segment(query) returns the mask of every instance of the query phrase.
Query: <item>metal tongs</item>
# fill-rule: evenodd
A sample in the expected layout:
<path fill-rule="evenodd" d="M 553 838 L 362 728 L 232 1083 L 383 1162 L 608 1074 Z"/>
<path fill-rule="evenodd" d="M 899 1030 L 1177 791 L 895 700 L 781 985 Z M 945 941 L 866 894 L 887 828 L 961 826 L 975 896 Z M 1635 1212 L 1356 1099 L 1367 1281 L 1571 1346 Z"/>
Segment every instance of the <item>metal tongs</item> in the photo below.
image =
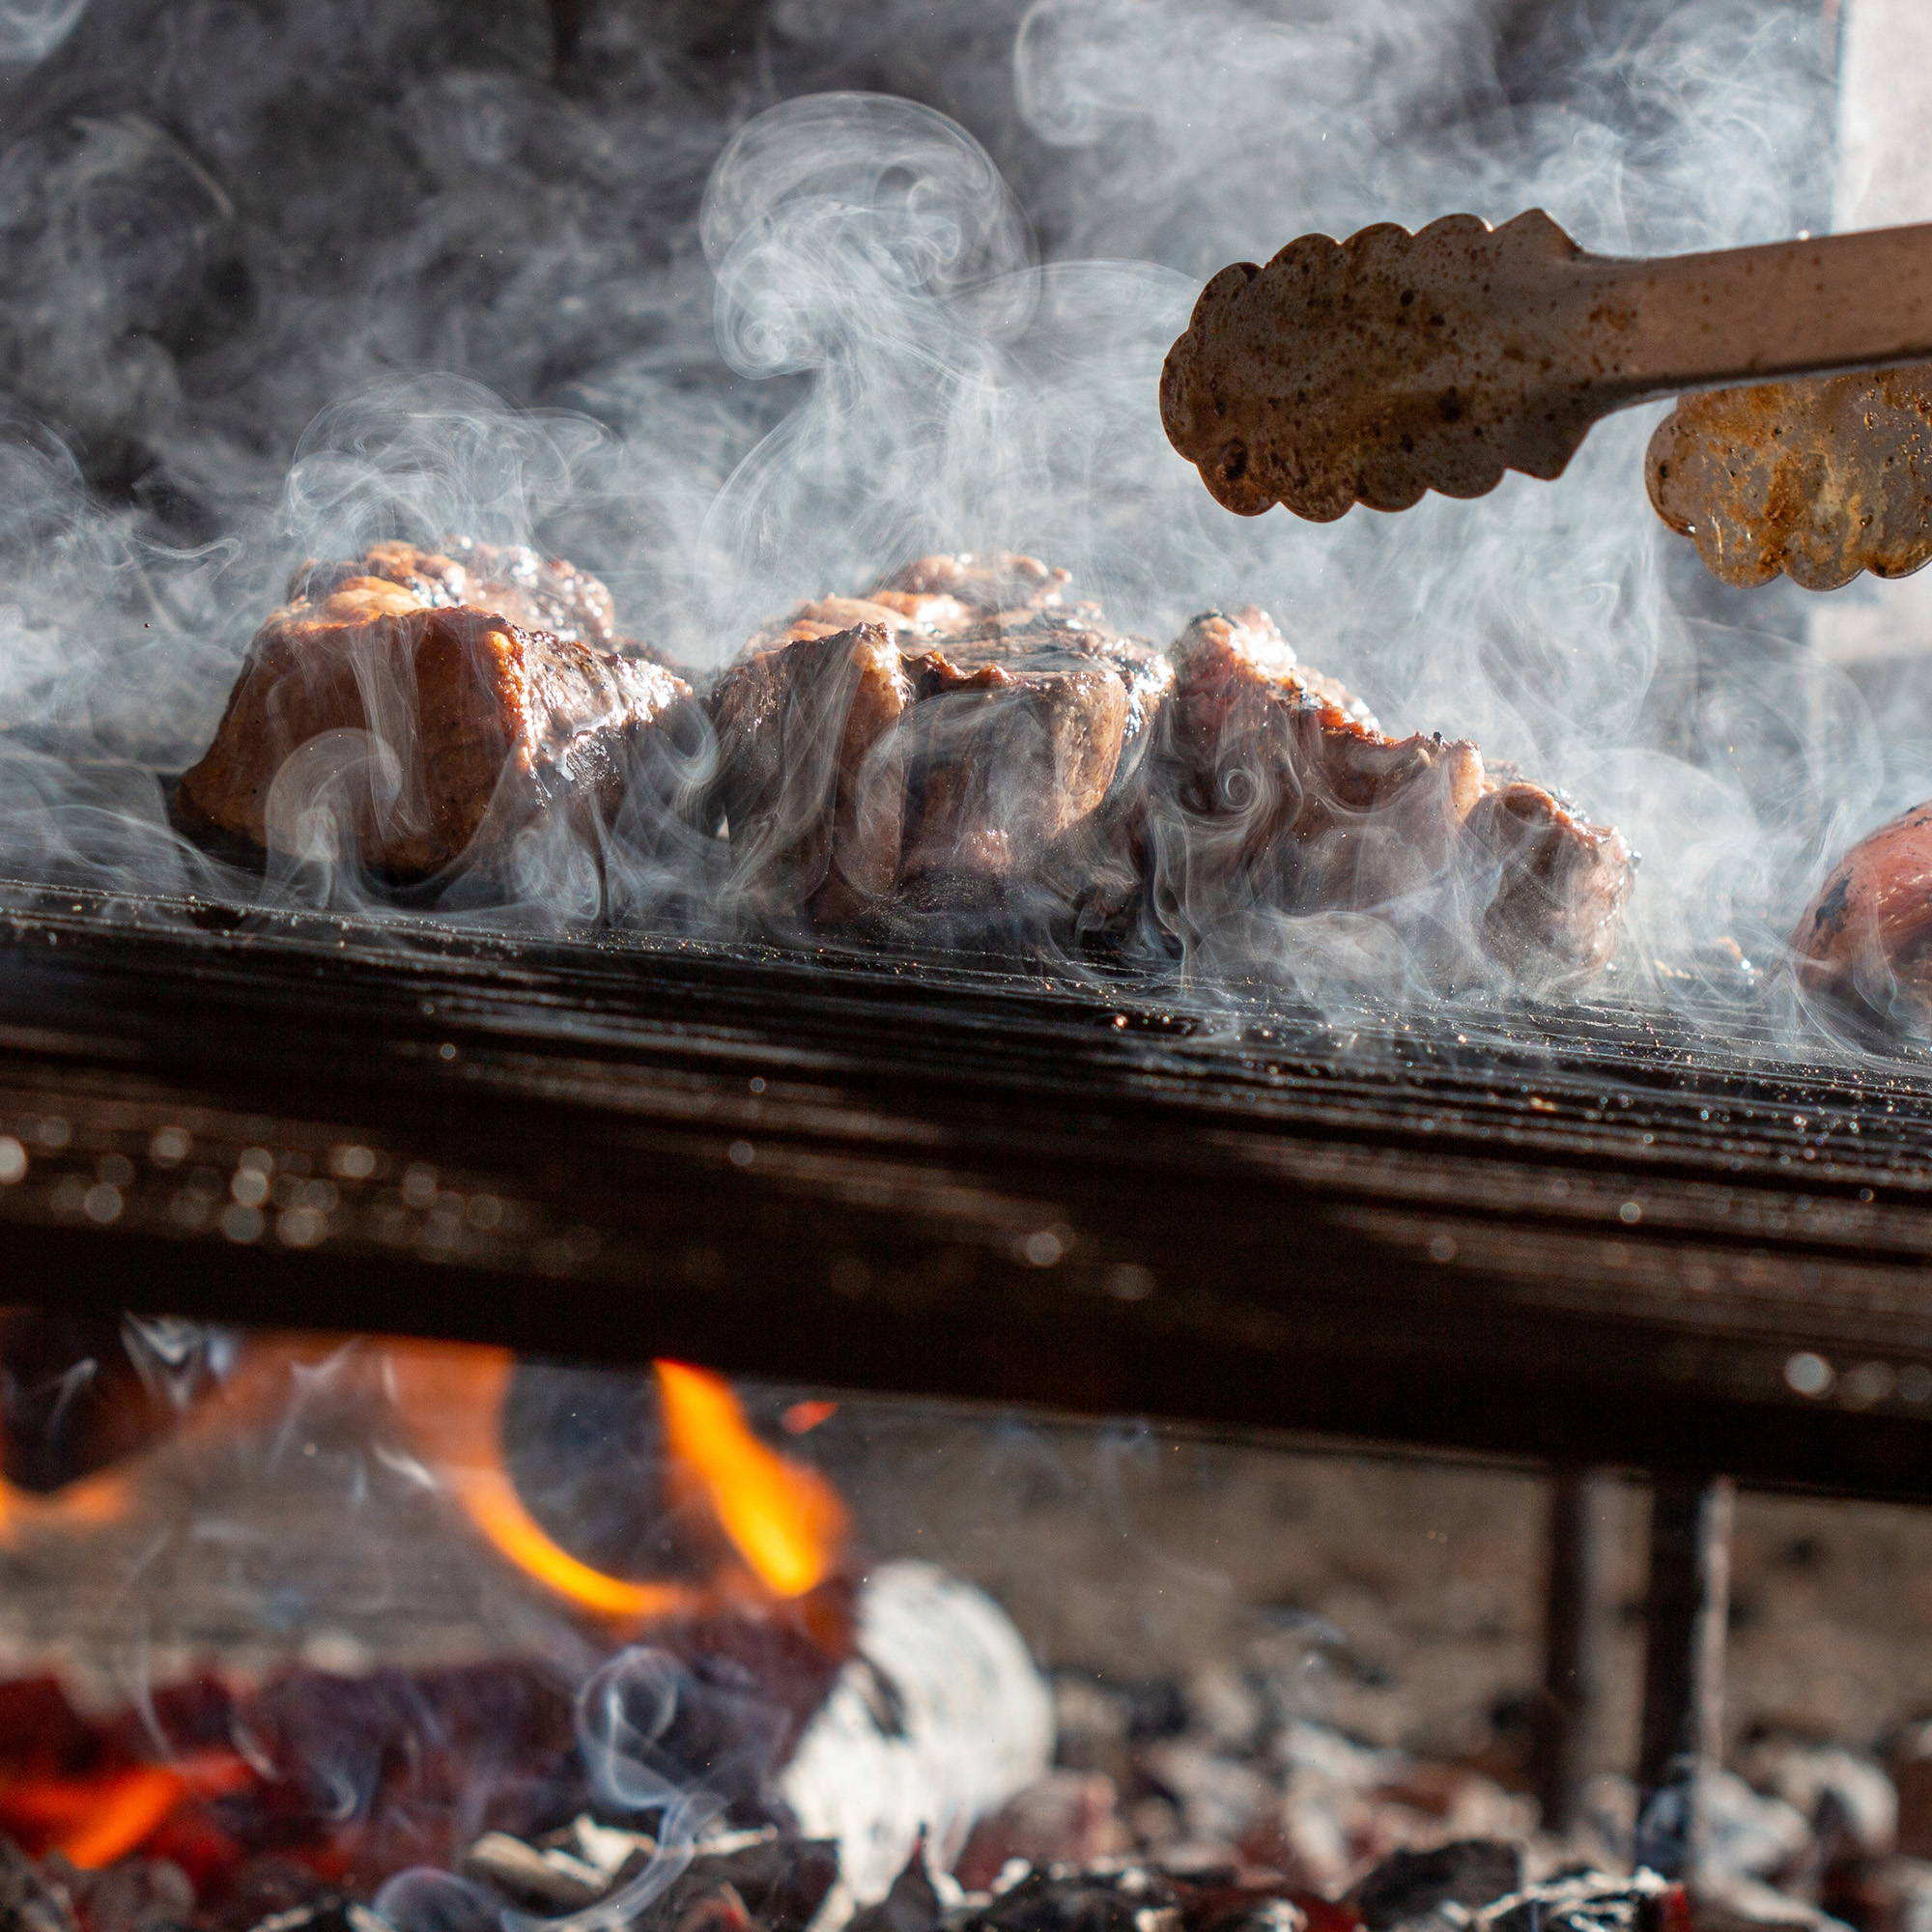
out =
<path fill-rule="evenodd" d="M 1630 406 L 1691 390 L 1652 437 L 1646 467 L 1652 503 L 1725 582 L 1758 584 L 1784 571 L 1805 588 L 1835 588 L 1863 570 L 1897 578 L 1932 560 L 1932 224 L 1644 261 L 1586 253 L 1545 212 L 1532 210 L 1494 229 L 1474 215 L 1450 215 L 1415 233 L 1378 223 L 1343 242 L 1306 235 L 1265 265 L 1234 264 L 1210 279 L 1165 364 L 1160 397 L 1166 433 L 1224 506 L 1251 516 L 1281 503 L 1309 520 L 1333 521 L 1358 501 L 1388 512 L 1411 506 L 1430 488 L 1458 498 L 1486 495 L 1510 469 L 1546 480 L 1559 476 L 1596 420 Z"/>

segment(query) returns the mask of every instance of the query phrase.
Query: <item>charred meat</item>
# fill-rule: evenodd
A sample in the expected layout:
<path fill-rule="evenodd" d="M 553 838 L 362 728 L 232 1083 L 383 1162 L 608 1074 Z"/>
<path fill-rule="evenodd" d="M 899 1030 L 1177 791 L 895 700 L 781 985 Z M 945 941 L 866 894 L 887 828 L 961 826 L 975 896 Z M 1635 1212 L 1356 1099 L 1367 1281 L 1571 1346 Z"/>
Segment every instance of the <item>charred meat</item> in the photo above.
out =
<path fill-rule="evenodd" d="M 1490 955 L 1513 978 L 1530 987 L 1554 988 L 1578 984 L 1603 971 L 1615 952 L 1634 871 L 1629 845 L 1615 829 L 1587 821 L 1555 793 L 1526 781 L 1489 784 L 1467 820 L 1476 876 L 1483 889 L 1482 936 Z"/>
<path fill-rule="evenodd" d="M 866 622 L 843 631 L 792 637 L 745 656 L 721 678 L 710 697 L 720 768 L 713 808 L 730 838 L 738 884 L 760 912 L 776 915 L 810 906 L 830 920 L 849 917 L 895 886 L 904 823 L 904 772 L 889 742 L 914 696 L 895 634 L 882 623 Z"/>
<path fill-rule="evenodd" d="M 942 627 L 956 628 L 969 614 L 952 600 L 925 600 L 911 598 L 828 596 L 802 603 L 786 617 L 764 626 L 747 642 L 747 655 L 785 644 L 828 637 L 867 623 L 889 632 L 919 638 L 936 636 Z M 941 606 L 940 617 L 929 615 L 927 606 Z"/>
<path fill-rule="evenodd" d="M 823 596 L 800 605 L 789 616 L 759 631 L 747 647 L 753 650 L 802 639 L 827 636 L 862 623 L 879 624 L 889 631 L 914 637 L 953 636 L 974 627 L 1022 625 L 1043 611 L 1060 610 L 1069 573 L 1029 556 L 1005 553 L 977 556 L 967 554 L 925 556 L 886 578 L 862 596 Z M 1098 615 L 1091 607 L 1083 607 L 1081 615 Z"/>
<path fill-rule="evenodd" d="M 1273 950 L 1341 934 L 1350 972 L 1406 960 L 1437 984 L 1497 979 L 1537 991 L 1577 983 L 1605 967 L 1616 946 L 1633 863 L 1623 840 L 1539 785 L 1487 767 L 1474 744 L 1435 735 L 1392 737 L 1347 689 L 1304 666 L 1264 611 L 1197 617 L 1167 654 L 1109 627 L 1095 606 L 1067 600 L 1068 573 L 1023 554 L 923 556 L 855 595 L 817 597 L 761 630 L 707 694 L 715 754 L 708 783 L 678 799 L 678 837 L 727 862 L 739 905 L 766 918 L 933 939 L 937 914 L 961 934 L 1048 926 L 1119 938 L 1135 917 L 1159 945 L 1222 937 Z M 621 645 L 608 591 L 587 574 L 526 551 L 452 540 L 437 550 L 384 543 L 347 562 L 308 565 L 254 641 L 211 749 L 179 787 L 183 825 L 273 852 L 310 849 L 316 810 L 342 826 L 366 867 L 399 881 L 428 879 L 490 855 L 546 812 L 613 810 L 640 754 L 695 709 L 679 677 Z"/>
<path fill-rule="evenodd" d="M 729 833 L 739 881 L 765 912 L 806 910 L 819 921 L 843 922 L 906 887 L 972 892 L 1022 884 L 1095 824 L 1137 763 L 1172 675 L 1160 654 L 1086 617 L 1055 609 L 1065 576 L 1029 558 L 926 559 L 877 587 L 867 600 L 822 599 L 765 635 L 720 680 L 711 697 L 720 753 L 719 812 Z M 817 629 L 858 607 L 873 611 L 842 632 Z"/>
<path fill-rule="evenodd" d="M 465 859 L 484 859 L 539 814 L 554 808 L 608 811 L 622 792 L 627 761 L 638 741 L 690 694 L 681 680 L 659 666 L 521 624 L 497 610 L 461 601 L 475 590 L 467 564 L 391 545 L 376 559 L 386 574 L 309 567 L 299 599 L 272 615 L 254 639 L 209 752 L 182 780 L 176 812 L 186 827 L 266 851 L 302 848 L 301 817 L 320 807 L 347 828 L 363 865 L 397 881 L 427 878 Z"/>
<path fill-rule="evenodd" d="M 1006 878 L 1030 872 L 1062 841 L 1094 821 L 1140 756 L 1149 727 L 1173 681 L 1171 668 L 1157 651 L 1102 628 L 1042 612 L 1011 625 L 997 621 L 962 630 L 909 658 L 908 667 L 918 703 L 908 722 L 908 817 L 900 863 L 901 877 Z"/>
<path fill-rule="evenodd" d="M 1176 696 L 1170 724 L 1171 776 L 1191 832 L 1189 863 L 1205 884 L 1243 882 L 1270 902 L 1297 911 L 1375 905 L 1440 873 L 1485 781 L 1480 756 L 1472 743 L 1421 737 L 1391 740 L 1348 692 L 1301 669 L 1267 615 L 1250 607 L 1231 617 L 1211 612 L 1192 622 L 1175 647 Z"/>
<path fill-rule="evenodd" d="M 1061 607 L 1070 573 L 1063 567 L 1051 567 L 1032 556 L 1008 552 L 976 555 L 971 553 L 923 556 L 883 580 L 869 594 L 880 601 L 896 601 L 912 614 L 944 625 L 949 611 L 955 612 L 957 622 L 983 621 L 1005 615 L 1016 620 L 1040 611 Z"/>
<path fill-rule="evenodd" d="M 1492 779 L 1474 744 L 1423 735 L 1390 738 L 1348 690 L 1302 667 L 1266 613 L 1249 607 L 1230 616 L 1213 611 L 1192 622 L 1174 649 L 1176 686 L 1151 776 L 1151 866 L 1159 912 L 1184 931 L 1209 928 L 1229 912 L 1367 915 L 1400 923 L 1411 953 L 1434 977 L 1458 979 L 1486 964 L 1533 988 L 1575 982 L 1599 972 L 1614 950 L 1631 878 L 1631 854 L 1615 831 L 1586 823 L 1539 786 Z"/>

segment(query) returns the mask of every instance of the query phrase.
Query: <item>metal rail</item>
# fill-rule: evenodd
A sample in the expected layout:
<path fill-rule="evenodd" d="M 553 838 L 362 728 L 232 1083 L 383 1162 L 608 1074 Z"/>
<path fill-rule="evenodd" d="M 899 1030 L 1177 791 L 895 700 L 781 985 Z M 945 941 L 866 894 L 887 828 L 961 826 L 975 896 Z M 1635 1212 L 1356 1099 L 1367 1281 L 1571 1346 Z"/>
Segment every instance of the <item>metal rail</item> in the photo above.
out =
<path fill-rule="evenodd" d="M 1873 1495 L 1932 1496 L 1932 1076 L 1909 1066 L 1751 1065 L 1686 1025 L 1607 1011 L 1329 1022 L 1246 998 L 1189 1009 L 1161 987 L 635 943 L 530 946 L 180 905 L 175 930 L 122 923 L 86 895 L 20 891 L 0 920 L 0 1218 L 14 1281 L 85 1306 L 147 1306 L 242 1321 L 478 1337 L 555 1354 L 679 1353 L 790 1379 L 1692 1472 Z"/>

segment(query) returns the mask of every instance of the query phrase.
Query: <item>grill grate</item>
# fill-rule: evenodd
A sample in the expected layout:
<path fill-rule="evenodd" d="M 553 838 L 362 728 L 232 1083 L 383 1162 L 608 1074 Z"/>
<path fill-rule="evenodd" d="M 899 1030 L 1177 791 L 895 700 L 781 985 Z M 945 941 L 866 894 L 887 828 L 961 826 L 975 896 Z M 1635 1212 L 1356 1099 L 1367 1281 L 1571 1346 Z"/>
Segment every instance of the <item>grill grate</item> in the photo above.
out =
<path fill-rule="evenodd" d="M 1159 986 L 612 938 L 538 946 L 497 936 L 10 887 L 0 897 L 0 1212 L 24 1280 L 72 1283 L 81 1300 L 272 1323 L 448 1334 L 562 1354 L 682 1353 L 780 1378 L 1673 1468 L 1901 1497 L 1932 1496 L 1932 1068 L 1906 1060 L 1782 1065 L 1729 1013 L 1721 1035 L 1686 1019 L 1596 1008 L 1329 1022 L 1237 992 L 1208 1011 Z"/>

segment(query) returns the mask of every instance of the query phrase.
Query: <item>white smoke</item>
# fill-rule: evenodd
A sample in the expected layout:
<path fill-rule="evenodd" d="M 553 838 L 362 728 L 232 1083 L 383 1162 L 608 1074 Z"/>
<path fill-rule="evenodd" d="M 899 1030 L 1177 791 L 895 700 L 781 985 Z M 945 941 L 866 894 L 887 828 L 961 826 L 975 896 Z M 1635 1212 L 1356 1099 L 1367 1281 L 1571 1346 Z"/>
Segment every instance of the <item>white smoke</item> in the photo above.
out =
<path fill-rule="evenodd" d="M 1623 974 L 1627 991 L 1666 994 L 1720 936 L 1772 952 L 1828 851 L 1900 783 L 1855 692 L 1801 659 L 1790 595 L 1704 585 L 1647 508 L 1638 467 L 1646 415 L 1601 428 L 1563 480 L 1322 527 L 1222 513 L 1160 435 L 1154 381 L 1202 276 L 1311 231 L 1544 206 L 1588 247 L 1639 253 L 1742 243 L 1822 224 L 1831 202 L 1832 45 L 1817 10 L 1747 0 L 1038 0 L 1026 10 L 778 4 L 705 41 L 707 9 L 596 10 L 575 71 L 556 82 L 538 9 L 479 39 L 428 0 L 292 10 L 274 33 L 213 1 L 173 9 L 101 1 L 39 71 L 1 163 L 0 264 L 23 298 L 0 324 L 14 426 L 0 467 L 0 544 L 13 564 L 0 604 L 0 833 L 11 872 L 59 868 L 138 889 L 209 874 L 166 829 L 143 767 L 179 768 L 204 743 L 246 639 L 292 563 L 392 535 L 536 541 L 606 575 L 630 630 L 706 667 L 727 659 L 755 619 L 933 548 L 1029 548 L 1066 565 L 1121 626 L 1165 640 L 1194 610 L 1259 601 L 1311 661 L 1359 686 L 1388 726 L 1466 735 L 1623 826 L 1643 857 Z M 536 853 L 516 892 L 582 911 L 582 867 Z M 642 918 L 674 897 L 659 853 L 621 900 Z M 221 874 L 228 894 L 307 888 Z"/>
<path fill-rule="evenodd" d="M 85 10 L 86 0 L 12 0 L 0 13 L 0 64 L 32 66 L 46 58 L 73 30 Z"/>

